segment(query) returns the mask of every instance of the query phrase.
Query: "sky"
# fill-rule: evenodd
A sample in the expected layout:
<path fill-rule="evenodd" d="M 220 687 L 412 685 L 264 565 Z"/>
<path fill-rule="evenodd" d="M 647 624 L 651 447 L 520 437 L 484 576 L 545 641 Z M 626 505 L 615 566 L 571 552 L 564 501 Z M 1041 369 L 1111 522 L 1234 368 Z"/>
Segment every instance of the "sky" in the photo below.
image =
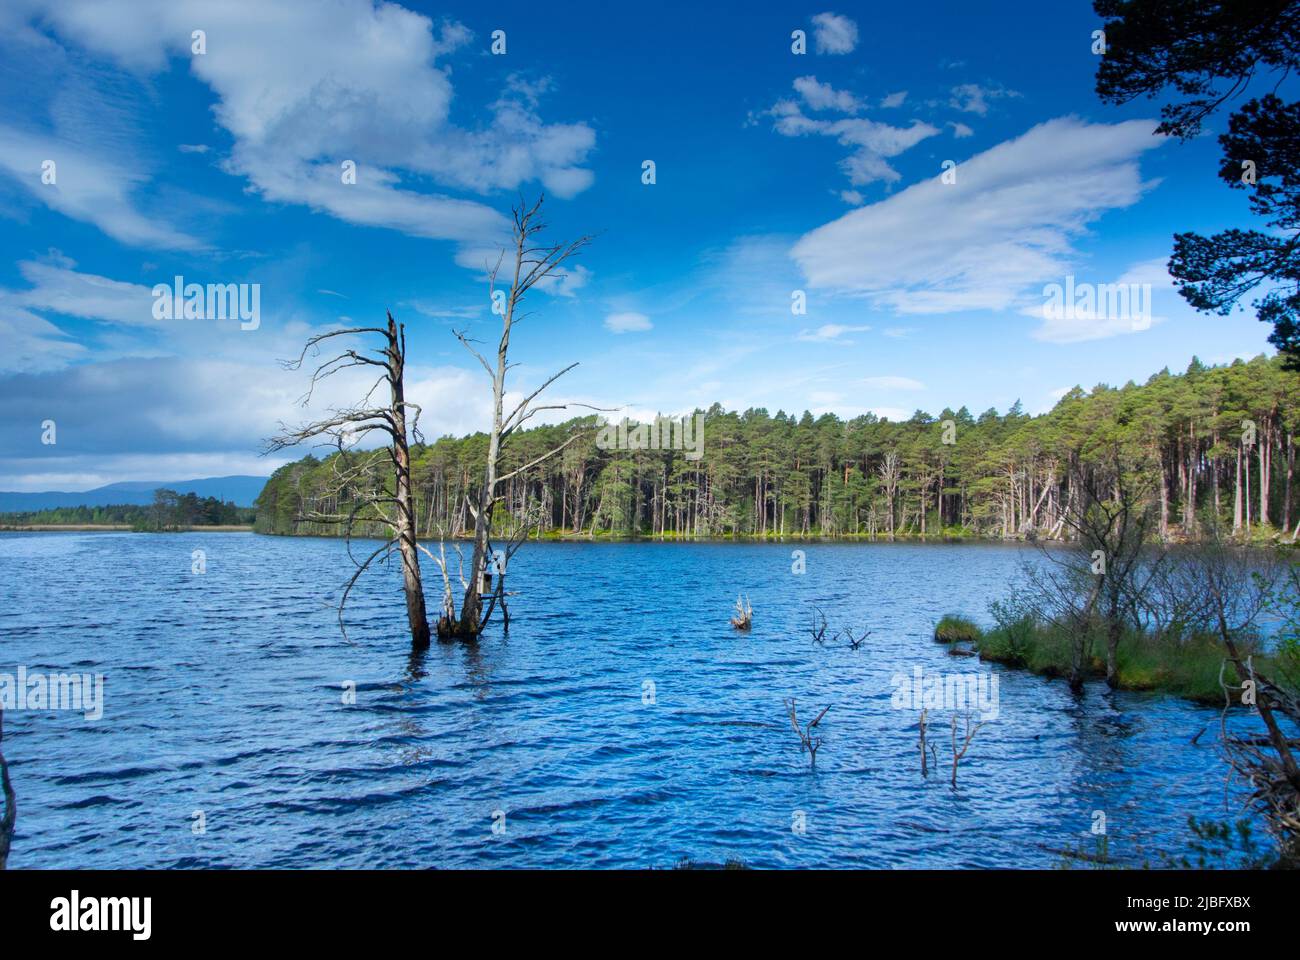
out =
<path fill-rule="evenodd" d="M 408 327 L 408 396 L 421 405 L 424 436 L 461 435 L 489 424 L 489 384 L 452 330 L 485 340 L 499 335 L 484 272 L 506 239 L 511 205 L 544 193 L 548 235 L 557 242 L 590 233 L 593 242 L 562 279 L 534 292 L 512 338 L 511 389 L 520 396 L 569 363 L 580 364 L 548 390 L 549 403 L 585 403 L 643 417 L 711 406 L 898 418 L 951 408 L 1046 411 L 1071 387 L 1142 381 L 1157 371 L 1268 353 L 1267 330 L 1248 310 L 1226 318 L 1196 314 L 1177 296 L 1165 269 L 1175 233 L 1250 225 L 1245 197 L 1216 180 L 1222 113 L 1191 143 L 1154 136 L 1159 102 L 1103 105 L 1093 91 L 1098 20 L 1087 2 L 980 4 L 562 4 L 377 4 L 371 1 L 9 0 L 0 8 L 0 490 L 81 490 L 116 481 L 267 473 L 296 455 L 261 456 L 263 438 L 365 393 L 359 381 L 337 376 L 303 408 L 305 374 L 282 368 L 313 332 L 382 322 L 387 309 Z M 258 321 L 157 317 L 154 289 L 181 276 L 187 282 L 258 285 Z M 1044 318 L 1047 287 L 1073 284 L 1151 284 L 1148 321 L 1087 312 Z"/>

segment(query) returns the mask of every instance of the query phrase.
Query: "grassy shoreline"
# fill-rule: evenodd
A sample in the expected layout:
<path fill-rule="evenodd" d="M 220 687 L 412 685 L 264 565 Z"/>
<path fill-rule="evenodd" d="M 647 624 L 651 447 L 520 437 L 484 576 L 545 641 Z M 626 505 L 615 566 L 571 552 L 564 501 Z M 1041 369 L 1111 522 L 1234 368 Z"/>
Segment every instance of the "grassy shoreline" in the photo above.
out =
<path fill-rule="evenodd" d="M 1217 637 L 1205 633 L 1179 637 L 1160 637 L 1128 628 L 1117 650 L 1118 689 L 1136 692 L 1164 692 L 1204 705 L 1224 705 L 1224 692 L 1218 679 L 1226 655 Z M 967 617 L 947 614 L 936 627 L 935 641 L 947 644 L 954 655 L 976 655 L 982 660 L 1052 678 L 1066 678 L 1070 675 L 1071 649 L 1069 632 L 1057 625 L 1027 617 L 986 630 L 979 628 Z M 1106 679 L 1105 644 L 1100 637 L 1094 638 L 1088 648 L 1083 670 L 1085 680 Z M 1272 671 L 1272 658 L 1247 643 L 1243 643 L 1263 673 Z"/>

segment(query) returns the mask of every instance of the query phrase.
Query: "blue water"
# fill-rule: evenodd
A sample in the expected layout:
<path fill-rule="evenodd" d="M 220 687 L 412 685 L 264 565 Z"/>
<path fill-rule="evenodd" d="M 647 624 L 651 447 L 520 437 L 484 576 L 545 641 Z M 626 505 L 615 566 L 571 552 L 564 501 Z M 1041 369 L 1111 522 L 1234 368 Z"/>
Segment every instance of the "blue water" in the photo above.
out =
<path fill-rule="evenodd" d="M 0 670 L 104 673 L 105 715 L 95 722 L 68 711 L 7 711 L 4 746 L 20 801 L 11 867 L 639 867 L 736 858 L 754 867 L 1043 867 L 1061 860 L 1047 848 L 1092 847 L 1093 811 L 1105 811 L 1112 856 L 1135 864 L 1185 847 L 1187 815 L 1233 818 L 1216 749 L 1218 712 L 1160 695 L 1112 693 L 1096 685 L 1079 701 L 1060 683 L 950 655 L 929 637 L 939 615 L 961 609 L 986 618 L 987 603 L 1013 590 L 1027 548 L 983 545 L 529 544 L 511 562 L 512 618 L 508 639 L 494 629 L 478 646 L 444 645 L 412 658 L 396 569 L 370 573 L 353 593 L 344 643 L 331 605 L 350 572 L 342 542 L 237 534 L 0 533 Z M 920 776 L 915 712 L 893 709 L 891 676 L 924 671 L 999 673 L 1000 715 L 979 731 L 951 789 L 948 714 L 931 712 L 939 770 Z M 814 772 L 790 728 L 782 702 L 795 696 L 803 718 L 829 704 Z M 814 646 L 805 628 L 815 602 L 832 626 L 875 631 L 857 652 L 842 641 Z M 728 627 L 729 608 L 742 590 L 754 604 L 754 628 L 747 636 Z M 806 550 L 807 573 L 791 574 L 791 550 Z M 190 572 L 194 549 L 206 551 L 207 573 Z M 356 683 L 356 705 L 342 703 L 347 682 Z"/>

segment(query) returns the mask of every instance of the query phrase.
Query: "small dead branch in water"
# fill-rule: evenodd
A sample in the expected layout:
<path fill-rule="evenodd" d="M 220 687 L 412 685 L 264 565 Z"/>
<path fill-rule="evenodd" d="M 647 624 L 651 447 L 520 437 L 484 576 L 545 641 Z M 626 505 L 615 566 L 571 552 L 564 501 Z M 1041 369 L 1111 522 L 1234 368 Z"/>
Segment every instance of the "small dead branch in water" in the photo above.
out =
<path fill-rule="evenodd" d="M 731 625 L 738 630 L 747 631 L 751 629 L 753 612 L 747 597 L 742 598 L 739 594 L 734 609 L 734 613 L 730 621 Z"/>
<path fill-rule="evenodd" d="M 828 628 L 827 622 L 820 608 L 814 607 L 814 616 L 809 631 L 812 640 L 814 644 L 820 645 L 824 643 L 826 632 Z"/>
<path fill-rule="evenodd" d="M 1203 726 L 1195 735 L 1190 741 L 1190 745 L 1197 745 L 1198 742 L 1201 736 L 1205 733 L 1208 728 L 1207 726 Z"/>
<path fill-rule="evenodd" d="M 965 755 L 976 733 L 983 725 L 982 721 L 973 723 L 969 712 L 964 715 L 965 725 L 964 737 L 962 745 L 959 750 L 957 743 L 958 735 L 957 715 L 953 714 L 951 727 L 952 737 L 952 749 L 953 755 L 951 783 L 953 789 L 957 789 L 957 775 L 959 762 Z"/>
<path fill-rule="evenodd" d="M 923 777 L 928 777 L 928 767 L 926 749 L 927 711 L 922 708 L 919 718 L 919 748 L 921 756 L 921 771 Z"/>
<path fill-rule="evenodd" d="M 860 637 L 855 637 L 851 628 L 844 630 L 842 635 L 847 638 L 850 649 L 855 651 L 859 649 L 864 642 L 872 635 L 873 631 L 866 628 Z"/>
<path fill-rule="evenodd" d="M 815 769 L 816 753 L 822 744 L 824 738 L 819 736 L 814 737 L 813 732 L 830 708 L 830 704 L 813 720 L 802 728 L 799 723 L 796 712 L 796 702 L 794 698 L 789 698 L 785 702 L 792 727 L 801 740 L 801 752 L 806 752 L 810 754 L 810 766 Z"/>

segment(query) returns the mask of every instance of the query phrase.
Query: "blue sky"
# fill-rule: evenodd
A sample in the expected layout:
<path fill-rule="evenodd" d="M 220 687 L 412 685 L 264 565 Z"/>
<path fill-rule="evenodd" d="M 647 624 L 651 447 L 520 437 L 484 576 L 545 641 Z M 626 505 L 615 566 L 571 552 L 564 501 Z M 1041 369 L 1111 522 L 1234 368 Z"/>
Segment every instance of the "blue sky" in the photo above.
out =
<path fill-rule="evenodd" d="M 1189 144 L 1152 137 L 1159 105 L 1102 106 L 1093 94 L 1095 17 L 1088 3 L 869 5 L 568 5 L 556 12 L 528 4 L 460 5 L 149 0 L 16 0 L 0 10 L 0 367 L 0 490 L 79 489 L 119 480 L 268 472 L 281 462 L 257 456 L 261 437 L 358 392 L 342 377 L 306 411 L 294 405 L 304 382 L 278 366 L 313 330 L 381 320 L 386 307 L 408 325 L 411 385 L 426 436 L 481 428 L 489 412 L 483 375 L 451 335 L 454 326 L 486 338 L 496 331 L 482 274 L 513 202 L 544 189 L 553 237 L 597 236 L 568 279 L 535 296 L 513 342 L 519 391 L 575 360 L 580 363 L 549 395 L 643 415 L 710 405 L 901 417 L 951 407 L 1047 410 L 1068 387 L 1141 380 L 1158 370 L 1271 352 L 1254 316 L 1202 317 L 1181 303 L 1164 272 L 1174 230 L 1212 231 L 1248 222 L 1244 196 L 1216 181 L 1217 129 Z M 1152 282 L 1155 297 L 1149 326 L 1092 317 L 1045 322 L 1043 287 L 1071 276 L 1086 283 Z M 150 289 L 178 275 L 191 282 L 260 284 L 262 322 L 155 320 Z M 40 443 L 44 420 L 57 422 L 57 444 Z M 490 53 L 493 30 L 505 30 L 506 54 Z M 792 53 L 792 30 L 806 31 L 807 53 Z M 341 183 L 342 161 L 357 163 L 357 183 Z M 793 291 L 806 292 L 807 314 L 791 313 Z M 655 161 L 656 183 L 642 184 L 643 161 Z M 939 180 L 946 160 L 956 162 L 956 183 Z M 55 161 L 56 183 L 42 183 L 44 161 Z M 204 30 L 205 53 L 193 53 L 193 30 Z"/>

